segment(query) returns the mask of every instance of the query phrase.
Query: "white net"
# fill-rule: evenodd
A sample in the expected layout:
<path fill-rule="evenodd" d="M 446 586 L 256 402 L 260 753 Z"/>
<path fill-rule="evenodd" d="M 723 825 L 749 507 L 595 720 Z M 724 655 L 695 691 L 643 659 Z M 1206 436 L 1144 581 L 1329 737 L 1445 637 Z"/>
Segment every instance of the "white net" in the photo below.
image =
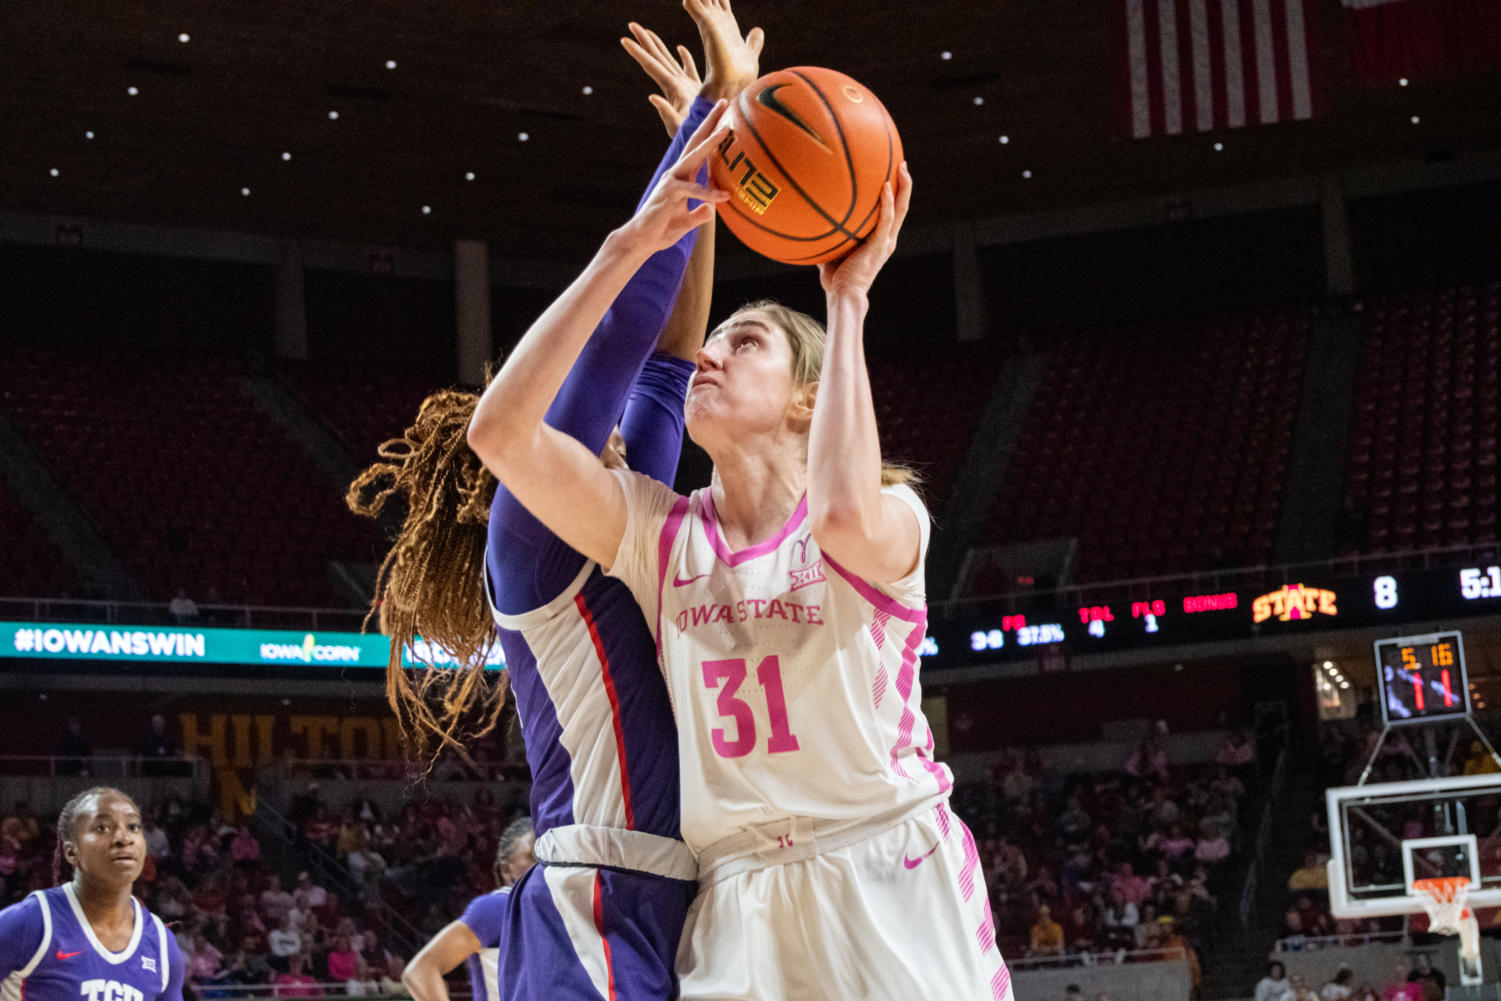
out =
<path fill-rule="evenodd" d="M 1463 877 L 1443 877 L 1415 880 L 1412 885 L 1414 891 L 1418 893 L 1429 918 L 1429 931 L 1434 934 L 1454 935 L 1460 933 L 1462 921 L 1468 916 L 1466 906 L 1470 879 Z"/>

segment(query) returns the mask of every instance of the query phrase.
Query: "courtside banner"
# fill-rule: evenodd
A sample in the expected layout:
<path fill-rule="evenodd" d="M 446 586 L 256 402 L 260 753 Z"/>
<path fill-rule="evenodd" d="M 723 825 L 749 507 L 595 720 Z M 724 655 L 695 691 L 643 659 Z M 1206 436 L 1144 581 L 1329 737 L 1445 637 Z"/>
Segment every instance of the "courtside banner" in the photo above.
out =
<path fill-rule="evenodd" d="M 337 667 L 384 669 L 389 656 L 389 641 L 382 635 L 335 631 L 308 632 L 271 630 L 62 623 L 0 622 L 0 658 L 61 659 L 78 661 L 161 662 L 218 664 Z M 453 666 L 453 659 L 444 650 L 419 640 L 415 657 L 410 647 L 402 659 L 407 666 Z M 486 669 L 500 669 L 503 665 L 498 643 L 492 652 Z"/>

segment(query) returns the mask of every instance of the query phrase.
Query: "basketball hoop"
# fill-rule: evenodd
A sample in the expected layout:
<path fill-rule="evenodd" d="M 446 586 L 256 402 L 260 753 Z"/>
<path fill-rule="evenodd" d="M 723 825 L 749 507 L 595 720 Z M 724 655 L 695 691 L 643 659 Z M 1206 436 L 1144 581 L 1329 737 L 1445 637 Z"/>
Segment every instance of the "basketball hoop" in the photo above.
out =
<path fill-rule="evenodd" d="M 1462 922 L 1471 916 L 1466 907 L 1470 881 L 1466 876 L 1453 876 L 1419 879 L 1412 881 L 1413 892 L 1421 895 L 1421 902 L 1430 919 L 1429 933 L 1452 935 L 1460 932 Z"/>

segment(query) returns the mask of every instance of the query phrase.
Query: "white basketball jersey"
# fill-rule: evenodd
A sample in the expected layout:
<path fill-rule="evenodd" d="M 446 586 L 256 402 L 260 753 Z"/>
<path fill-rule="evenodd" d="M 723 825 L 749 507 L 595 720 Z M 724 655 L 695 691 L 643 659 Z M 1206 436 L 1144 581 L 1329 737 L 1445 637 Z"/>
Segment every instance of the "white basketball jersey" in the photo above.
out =
<path fill-rule="evenodd" d="M 619 471 L 629 507 L 627 530 L 610 572 L 627 583 L 654 629 L 675 712 L 681 764 L 683 838 L 695 853 L 749 827 L 796 817 L 829 824 L 856 822 L 929 800 L 951 788 L 951 772 L 932 758 L 933 735 L 921 711 L 917 653 L 927 626 L 923 568 L 929 537 L 929 516 L 914 491 L 902 485 L 884 490 L 910 505 L 921 526 L 921 558 L 910 576 L 882 588 L 860 579 L 820 552 L 808 523 L 806 497 L 775 537 L 737 553 L 730 551 L 719 528 L 710 489 L 683 498 L 645 475 Z"/>

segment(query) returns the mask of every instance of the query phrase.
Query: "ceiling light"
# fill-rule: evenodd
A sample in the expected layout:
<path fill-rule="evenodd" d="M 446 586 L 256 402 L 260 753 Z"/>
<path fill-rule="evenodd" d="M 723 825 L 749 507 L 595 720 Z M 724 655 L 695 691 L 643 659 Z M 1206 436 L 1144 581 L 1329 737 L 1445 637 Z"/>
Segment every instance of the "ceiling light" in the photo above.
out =
<path fill-rule="evenodd" d="M 431 207 L 428 205 L 423 205 L 421 208 L 422 214 L 426 215 L 430 215 L 432 211 Z"/>
<path fill-rule="evenodd" d="M 330 110 L 327 117 L 331 120 L 338 120 L 339 116 L 339 112 L 336 110 Z"/>
<path fill-rule="evenodd" d="M 469 171 L 471 172 L 466 172 L 465 177 L 465 181 L 474 181 L 476 177 L 475 172 Z"/>
<path fill-rule="evenodd" d="M 1029 169 L 1024 169 L 1022 172 L 1022 177 L 1025 179 L 1032 179 L 1032 171 Z"/>
<path fill-rule="evenodd" d="M 984 104 L 984 100 L 983 96 L 977 95 L 973 98 L 973 105 L 979 106 Z"/>
<path fill-rule="evenodd" d="M 1338 682 L 1340 689 L 1348 689 L 1350 686 L 1348 681 L 1342 680 Z"/>
<path fill-rule="evenodd" d="M 50 176 L 55 178 L 59 176 L 60 172 L 57 168 L 53 168 L 49 170 Z"/>
<path fill-rule="evenodd" d="M 1329 660 L 1325 660 L 1323 663 L 1323 667 L 1327 670 L 1332 670 L 1334 664 Z"/>
<path fill-rule="evenodd" d="M 387 59 L 384 65 L 387 70 L 395 70 L 398 64 L 395 60 Z"/>
<path fill-rule="evenodd" d="M 589 96 L 593 94 L 594 90 L 591 85 L 584 85 L 581 89 L 581 93 L 585 96 Z"/>
<path fill-rule="evenodd" d="M 93 140 L 95 137 L 95 133 L 91 130 L 89 130 L 84 133 L 86 140 Z"/>
<path fill-rule="evenodd" d="M 999 138 L 999 143 L 1003 145 L 1010 143 L 1009 135 L 1000 135 Z"/>
<path fill-rule="evenodd" d="M 1409 85 L 1409 81 L 1407 77 L 1403 77 L 1398 79 L 1399 86 L 1403 87 L 1407 87 Z"/>
<path fill-rule="evenodd" d="M 137 87 L 133 86 L 127 87 L 127 94 L 130 96 L 137 96 L 139 92 Z"/>
<path fill-rule="evenodd" d="M 1217 152 L 1224 151 L 1224 144 L 1221 142 L 1214 142 L 1213 149 Z"/>
<path fill-rule="evenodd" d="M 1416 125 L 1420 124 L 1421 119 L 1419 115 L 1414 115 L 1410 117 L 1411 124 Z"/>
<path fill-rule="evenodd" d="M 180 33 L 178 36 L 178 40 L 180 43 L 187 44 L 190 40 L 189 34 L 185 33 Z"/>
<path fill-rule="evenodd" d="M 290 161 L 292 158 L 292 153 L 285 151 L 281 155 L 281 159 L 284 161 Z"/>
<path fill-rule="evenodd" d="M 251 195 L 251 189 L 247 187 L 242 187 L 240 190 L 241 195 L 247 197 Z"/>
<path fill-rule="evenodd" d="M 945 50 L 940 53 L 940 59 L 946 61 L 951 60 L 953 56 L 952 51 Z"/>
<path fill-rule="evenodd" d="M 520 132 L 517 137 L 519 141 L 524 142 L 528 141 L 530 137 L 528 132 Z"/>

